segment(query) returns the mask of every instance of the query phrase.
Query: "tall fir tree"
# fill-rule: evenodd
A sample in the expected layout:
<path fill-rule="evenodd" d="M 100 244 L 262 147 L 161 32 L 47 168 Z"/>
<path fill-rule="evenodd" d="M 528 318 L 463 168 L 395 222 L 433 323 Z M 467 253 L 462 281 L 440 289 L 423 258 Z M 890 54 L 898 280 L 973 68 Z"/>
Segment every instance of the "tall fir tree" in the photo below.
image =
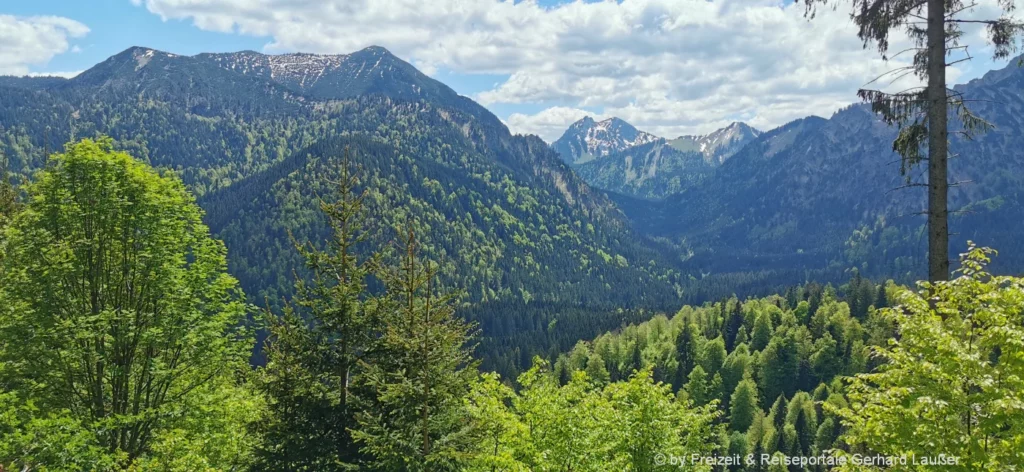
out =
<path fill-rule="evenodd" d="M 300 243 L 293 239 L 296 250 L 304 257 L 309 276 L 295 278 L 295 300 L 283 307 L 283 314 L 277 315 L 268 309 L 265 314 L 268 335 L 264 346 L 267 362 L 258 384 L 271 400 L 269 418 L 261 426 L 264 443 L 260 450 L 260 468 L 264 470 L 347 470 L 359 461 L 358 448 L 354 444 L 349 431 L 356 426 L 351 398 L 352 379 L 364 357 L 373 353 L 375 340 L 381 329 L 377 301 L 366 293 L 367 278 L 378 268 L 379 253 L 360 259 L 356 253 L 357 246 L 364 241 L 366 232 L 362 193 L 357 193 L 358 177 L 352 170 L 349 151 L 346 147 L 337 183 L 337 199 L 331 203 L 321 197 L 319 205 L 332 232 L 324 248 L 310 242 Z"/>
<path fill-rule="evenodd" d="M 357 381 L 369 394 L 360 398 L 361 408 L 357 415 L 358 426 L 352 434 L 368 458 L 366 465 L 370 470 L 403 471 L 433 471 L 460 470 L 460 452 L 469 449 L 472 438 L 463 432 L 462 403 L 477 375 L 477 362 L 472 357 L 470 343 L 475 328 L 454 314 L 455 293 L 438 293 L 435 285 L 437 266 L 420 261 L 416 235 L 410 229 L 404 239 L 404 253 L 399 267 L 383 276 L 388 289 L 387 304 L 388 317 L 373 364 L 363 362 L 364 372 Z"/>

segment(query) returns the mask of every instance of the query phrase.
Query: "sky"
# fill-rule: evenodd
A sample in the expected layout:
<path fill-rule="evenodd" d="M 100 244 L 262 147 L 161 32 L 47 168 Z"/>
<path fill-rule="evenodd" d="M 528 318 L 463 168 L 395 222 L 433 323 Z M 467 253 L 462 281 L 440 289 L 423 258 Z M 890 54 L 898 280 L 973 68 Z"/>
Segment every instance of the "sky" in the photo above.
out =
<path fill-rule="evenodd" d="M 909 53 L 885 62 L 874 47 L 865 48 L 850 18 L 849 0 L 832 1 L 839 7 L 819 9 L 813 20 L 805 15 L 805 5 L 787 0 L 429 0 L 6 0 L 0 4 L 0 75 L 74 75 L 131 46 L 142 46 L 182 55 L 250 50 L 273 54 L 295 52 L 346 54 L 371 45 L 381 46 L 491 110 L 516 133 L 535 134 L 552 143 L 571 123 L 587 115 L 600 119 L 617 116 L 646 131 L 665 137 L 707 133 L 739 120 L 765 131 L 811 114 L 826 117 L 857 100 L 855 93 L 878 76 L 910 61 Z M 970 28 L 964 38 L 974 59 L 948 69 L 950 83 L 964 83 L 1008 62 L 993 61 L 982 28 Z M 1001 15 L 997 0 L 980 0 L 967 17 L 992 18 Z M 917 84 L 911 75 L 893 83 L 876 81 L 871 87 L 898 90 Z M 910 44 L 897 36 L 890 49 L 897 52 Z"/>

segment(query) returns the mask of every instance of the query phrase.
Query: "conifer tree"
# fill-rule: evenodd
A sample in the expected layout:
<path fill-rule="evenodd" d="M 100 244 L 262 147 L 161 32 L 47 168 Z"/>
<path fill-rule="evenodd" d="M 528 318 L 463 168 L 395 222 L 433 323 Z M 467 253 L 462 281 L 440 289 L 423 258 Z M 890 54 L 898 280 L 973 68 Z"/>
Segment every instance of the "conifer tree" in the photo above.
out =
<path fill-rule="evenodd" d="M 697 345 L 696 332 L 688 320 L 684 320 L 682 329 L 677 336 L 675 341 L 677 368 L 674 384 L 676 390 L 681 389 L 686 382 L 690 373 L 694 367 L 697 361 Z"/>
<path fill-rule="evenodd" d="M 462 402 L 477 374 L 477 361 L 473 360 L 468 344 L 474 334 L 474 327 L 455 315 L 454 306 L 458 293 L 438 293 L 436 285 L 437 266 L 421 261 L 418 254 L 418 241 L 410 229 L 404 239 L 404 251 L 399 268 L 384 275 L 388 290 L 387 320 L 373 363 L 362 362 L 364 370 L 357 382 L 370 393 L 361 398 L 361 408 L 357 415 L 358 425 L 352 435 L 370 458 L 366 464 L 370 469 L 392 471 L 434 471 L 459 470 L 458 452 L 469 448 L 469 437 L 463 433 Z"/>
<path fill-rule="evenodd" d="M 2 232 L 10 220 L 18 209 L 17 192 L 11 181 L 11 177 L 9 173 L 8 163 L 5 156 L 0 153 L 0 238 L 2 238 Z"/>
<path fill-rule="evenodd" d="M 600 386 L 607 384 L 610 380 L 610 376 L 606 368 L 604 359 L 597 353 L 593 352 L 588 359 L 585 372 L 587 373 L 588 378 L 596 384 Z"/>
<path fill-rule="evenodd" d="M 700 406 L 708 404 L 713 398 L 713 395 L 711 382 L 702 366 L 696 365 L 689 375 L 685 389 L 690 399 L 694 405 Z"/>
<path fill-rule="evenodd" d="M 755 351 L 760 351 L 766 348 L 772 336 L 773 328 L 769 313 L 760 313 L 755 320 L 754 328 L 751 341 L 751 348 Z"/>
<path fill-rule="evenodd" d="M 357 193 L 358 177 L 350 170 L 350 154 L 346 148 L 336 185 L 337 200 L 330 202 L 321 198 L 319 205 L 332 233 L 323 249 L 310 242 L 300 243 L 292 239 L 296 249 L 305 259 L 308 278 L 296 277 L 294 301 L 285 305 L 281 316 L 265 310 L 265 322 L 269 335 L 263 346 L 268 360 L 258 384 L 271 399 L 270 416 L 262 428 L 264 443 L 260 451 L 260 468 L 264 470 L 343 470 L 358 461 L 357 449 L 349 433 L 356 423 L 351 398 L 352 378 L 365 356 L 374 351 L 375 336 L 381 329 L 375 301 L 366 294 L 367 277 L 377 269 L 378 254 L 360 260 L 355 251 L 365 239 L 364 194 Z"/>
<path fill-rule="evenodd" d="M 700 363 L 707 374 L 712 375 L 720 371 L 726 357 L 725 343 L 723 338 L 720 336 L 705 343 L 700 355 Z"/>
<path fill-rule="evenodd" d="M 762 353 L 758 380 L 765 400 L 777 397 L 782 394 L 793 394 L 796 389 L 796 382 L 799 377 L 799 358 L 797 348 L 794 341 L 789 335 L 773 337 L 767 347 Z"/>
<path fill-rule="evenodd" d="M 765 445 L 771 433 L 772 425 L 762 410 L 759 407 L 754 413 L 754 417 L 752 422 L 746 433 L 747 434 L 748 454 L 752 454 L 754 458 L 754 464 L 748 467 L 747 471 L 754 472 L 763 472 L 766 467 L 762 464 L 760 459 L 762 455 L 768 453 Z"/>

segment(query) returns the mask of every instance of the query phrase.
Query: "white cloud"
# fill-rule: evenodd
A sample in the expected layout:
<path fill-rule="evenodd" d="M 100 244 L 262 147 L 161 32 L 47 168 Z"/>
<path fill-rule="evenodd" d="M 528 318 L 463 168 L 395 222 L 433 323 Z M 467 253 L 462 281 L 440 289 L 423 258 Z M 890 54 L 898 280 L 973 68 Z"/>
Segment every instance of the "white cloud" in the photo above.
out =
<path fill-rule="evenodd" d="M 875 77 L 910 60 L 909 54 L 886 64 L 872 47 L 865 50 L 849 17 L 848 8 L 821 8 L 813 21 L 804 16 L 804 5 L 774 0 L 611 0 L 587 3 L 579 1 L 546 8 L 531 0 L 433 0 L 427 9 L 420 0 L 132 0 L 166 19 L 189 19 L 202 29 L 271 37 L 267 51 L 349 52 L 374 44 L 384 46 L 428 72 L 442 67 L 457 73 L 507 74 L 509 79 L 473 97 L 483 103 L 542 103 L 562 105 L 533 115 L 512 114 L 505 120 L 514 131 L 536 133 L 549 140 L 551 126 L 582 108 L 599 109 L 607 116 L 617 115 L 645 130 L 667 136 L 706 132 L 739 118 L 761 128 L 770 128 L 810 114 L 826 115 L 856 100 L 855 91 Z M 991 14 L 998 0 L 980 0 L 979 14 Z M 915 82 L 912 75 L 891 87 L 904 87 Z M 891 49 L 900 50 L 907 41 L 895 40 Z"/>
<path fill-rule="evenodd" d="M 52 57 L 70 50 L 69 39 L 85 36 L 89 31 L 86 26 L 76 21 L 62 17 L 48 16 L 18 17 L 7 15 L 0 15 L 0 74 L 9 75 L 25 75 L 29 73 L 30 66 L 46 64 Z"/>
<path fill-rule="evenodd" d="M 569 125 L 587 116 L 600 120 L 605 119 L 604 115 L 577 108 L 565 107 L 551 107 L 536 114 L 530 115 L 518 113 L 512 113 L 504 123 L 514 132 L 522 134 L 534 134 L 539 136 L 547 142 L 550 143 L 557 139 L 566 129 Z"/>

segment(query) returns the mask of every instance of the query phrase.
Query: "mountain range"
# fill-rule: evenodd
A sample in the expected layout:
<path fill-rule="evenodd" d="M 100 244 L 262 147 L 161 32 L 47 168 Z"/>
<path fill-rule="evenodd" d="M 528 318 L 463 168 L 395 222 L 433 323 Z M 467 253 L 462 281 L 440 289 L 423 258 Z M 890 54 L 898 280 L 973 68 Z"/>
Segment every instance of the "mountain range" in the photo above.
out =
<path fill-rule="evenodd" d="M 16 172 L 26 174 L 45 165 L 45 153 L 74 138 L 110 134 L 119 147 L 157 167 L 174 170 L 197 196 L 211 230 L 227 244 L 230 269 L 255 303 L 276 305 L 289 295 L 294 273 L 301 275 L 304 267 L 289 238 L 322 242 L 328 231 L 316 198 L 331 195 L 330 183 L 349 152 L 368 200 L 369 245 L 388 246 L 404 228 L 416 231 L 426 256 L 441 262 L 442 283 L 466 290 L 463 313 L 482 326 L 489 341 L 480 348 L 507 372 L 552 349 L 565 350 L 574 343 L 644 315 L 627 310 L 658 310 L 730 295 L 764 293 L 807 280 L 840 281 L 853 266 L 867 275 L 910 280 L 923 272 L 924 219 L 913 215 L 924 207 L 924 192 L 906 183 L 891 144 L 896 132 L 862 105 L 849 106 L 828 119 L 809 117 L 763 133 L 739 122 L 705 136 L 684 136 L 669 140 L 639 130 L 621 119 L 581 119 L 550 147 L 537 137 L 513 135 L 494 114 L 378 46 L 343 55 L 232 53 L 183 56 L 135 46 L 70 79 L 0 77 L 0 150 Z M 969 239 L 1008 252 L 998 260 L 1008 272 L 1024 268 L 1019 236 L 1024 218 L 1024 118 L 1024 70 L 1012 66 L 958 87 L 996 128 L 971 140 L 953 139 L 951 173 L 961 183 L 951 193 L 954 254 Z"/>
<path fill-rule="evenodd" d="M 798 120 L 757 136 L 703 180 L 657 202 L 615 197 L 641 233 L 673 239 L 689 257 L 683 271 L 756 272 L 779 270 L 843 270 L 856 267 L 864 274 L 908 281 L 922 277 L 926 235 L 922 212 L 926 205 L 923 166 L 910 168 L 906 175 L 901 174 L 901 159 L 891 149 L 898 130 L 884 123 L 865 103 L 843 108 L 828 119 L 814 117 Z M 1024 220 L 1024 145 L 1024 71 L 1013 59 L 1008 66 L 955 88 L 966 97 L 973 112 L 994 127 L 967 140 L 955 125 L 951 131 L 950 192 L 951 255 L 962 252 L 969 240 L 1002 250 L 998 269 L 1015 273 L 1024 270 L 1020 234 Z"/>
<path fill-rule="evenodd" d="M 706 177 L 711 170 L 720 165 L 749 142 L 760 135 L 759 131 L 743 123 L 735 122 L 726 127 L 705 135 L 685 135 L 669 140 L 638 130 L 627 122 L 618 118 L 611 118 L 597 123 L 588 116 L 571 125 L 551 147 L 590 184 L 600 189 L 643 198 L 661 198 L 680 191 Z"/>

